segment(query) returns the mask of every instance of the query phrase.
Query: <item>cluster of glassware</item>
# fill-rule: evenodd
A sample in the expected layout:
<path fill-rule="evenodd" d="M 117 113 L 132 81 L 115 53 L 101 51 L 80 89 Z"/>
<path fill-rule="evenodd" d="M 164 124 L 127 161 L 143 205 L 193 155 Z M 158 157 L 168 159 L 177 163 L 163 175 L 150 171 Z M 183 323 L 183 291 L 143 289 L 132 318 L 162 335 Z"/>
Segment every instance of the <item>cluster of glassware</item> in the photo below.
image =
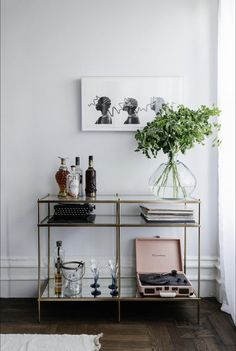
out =
<path fill-rule="evenodd" d="M 70 297 L 77 296 L 82 294 L 82 280 L 84 276 L 85 272 L 85 263 L 82 261 L 69 261 L 65 262 L 65 251 L 62 245 L 62 241 L 57 241 L 56 246 L 54 258 L 55 276 L 55 294 L 59 296 L 63 296 L 62 295 Z M 108 265 L 109 271 L 111 275 L 111 284 L 107 287 L 111 290 L 109 294 L 113 297 L 118 296 L 118 286 L 117 282 L 118 274 L 118 266 L 112 260 L 108 260 Z M 101 291 L 99 290 L 100 284 L 98 283 L 99 275 L 99 267 L 94 258 L 90 259 L 90 269 L 93 275 L 94 282 L 89 286 L 92 288 L 91 294 L 95 297 L 101 295 Z"/>
<path fill-rule="evenodd" d="M 99 269 L 95 259 L 91 259 L 90 264 L 90 269 L 93 274 L 94 283 L 89 286 L 93 289 L 91 293 L 94 297 L 95 297 L 101 294 L 101 291 L 97 289 L 100 287 L 100 284 L 98 284 L 99 274 Z M 108 262 L 108 266 L 111 274 L 112 282 L 108 287 L 111 290 L 110 295 L 113 296 L 117 296 L 118 294 L 117 278 L 118 276 L 118 266 L 114 264 L 112 260 L 109 260 Z"/>
<path fill-rule="evenodd" d="M 65 262 L 65 251 L 62 245 L 62 241 L 56 241 L 56 247 L 54 257 L 54 262 L 55 272 L 54 276 L 55 282 L 55 294 L 62 297 L 62 294 L 69 297 L 79 295 L 82 290 L 82 279 L 84 275 L 85 271 L 85 265 L 83 261 L 71 261 Z"/>
<path fill-rule="evenodd" d="M 71 197 L 83 196 L 83 172 L 80 166 L 80 157 L 76 157 L 75 160 L 75 165 L 71 165 L 71 171 L 70 173 L 68 169 L 66 163 L 67 158 L 59 157 L 61 161 L 61 164 L 58 171 L 56 173 L 55 177 L 59 187 L 59 191 L 58 196 L 61 197 L 66 197 L 69 193 Z"/>
<path fill-rule="evenodd" d="M 66 163 L 67 158 L 59 157 L 61 161 L 61 164 L 58 171 L 56 172 L 55 177 L 59 187 L 59 191 L 58 196 L 63 198 L 69 196 L 74 198 L 83 197 L 84 193 L 83 186 L 84 181 L 83 180 L 83 171 L 80 165 L 80 157 L 76 156 L 75 159 L 75 165 L 72 165 L 70 172 L 68 169 Z M 89 157 L 89 162 L 87 170 L 85 172 L 85 193 L 87 197 L 92 197 L 96 196 L 96 171 L 93 167 L 93 157 L 91 154 Z"/>

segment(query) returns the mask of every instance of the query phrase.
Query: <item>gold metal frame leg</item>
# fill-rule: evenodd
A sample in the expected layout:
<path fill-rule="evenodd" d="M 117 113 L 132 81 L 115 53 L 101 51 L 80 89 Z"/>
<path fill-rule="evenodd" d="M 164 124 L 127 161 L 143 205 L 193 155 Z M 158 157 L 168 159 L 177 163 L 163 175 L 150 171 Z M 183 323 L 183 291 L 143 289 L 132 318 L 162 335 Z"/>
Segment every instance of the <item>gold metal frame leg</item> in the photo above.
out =
<path fill-rule="evenodd" d="M 118 323 L 120 323 L 121 317 L 120 304 L 120 299 L 118 302 Z"/>
<path fill-rule="evenodd" d="M 197 307 L 197 324 L 200 325 L 200 300 L 198 300 L 197 303 L 198 304 Z"/>
<path fill-rule="evenodd" d="M 186 254 L 187 250 L 186 245 L 186 238 L 187 240 L 186 231 L 187 233 L 186 224 L 184 227 L 184 272 L 186 275 Z M 184 208 L 187 208 L 187 204 L 188 203 L 184 202 Z"/>
<path fill-rule="evenodd" d="M 118 201 L 116 205 L 116 263 L 118 267 L 118 289 L 119 295 L 117 296 L 120 296 L 121 288 L 121 270 L 120 253 L 120 202 Z"/>
<path fill-rule="evenodd" d="M 200 300 L 201 294 L 200 290 L 201 284 L 201 226 L 200 228 L 201 221 L 201 213 L 200 202 L 199 200 L 198 209 L 198 225 L 199 223 L 198 231 L 198 295 L 199 301 L 198 299 L 197 314 L 197 321 L 199 325 L 200 323 Z"/>
<path fill-rule="evenodd" d="M 40 306 L 41 308 L 40 304 L 40 300 L 38 300 L 38 321 L 40 324 L 41 320 L 41 311 Z"/>
<path fill-rule="evenodd" d="M 51 251 L 50 244 L 50 226 L 48 226 L 48 244 L 47 242 L 48 248 L 48 279 L 50 279 L 50 249 Z M 48 204 L 48 217 L 50 217 L 50 204 Z"/>

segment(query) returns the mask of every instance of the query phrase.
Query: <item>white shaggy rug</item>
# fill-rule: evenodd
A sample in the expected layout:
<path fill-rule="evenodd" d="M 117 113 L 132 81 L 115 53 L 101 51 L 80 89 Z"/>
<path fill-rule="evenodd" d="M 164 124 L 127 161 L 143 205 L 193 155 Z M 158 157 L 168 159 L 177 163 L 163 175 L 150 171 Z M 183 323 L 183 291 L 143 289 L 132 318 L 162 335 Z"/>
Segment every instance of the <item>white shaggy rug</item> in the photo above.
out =
<path fill-rule="evenodd" d="M 0 350 L 3 351 L 96 351 L 100 350 L 101 346 L 99 340 L 102 334 L 94 335 L 88 335 L 84 334 L 78 335 L 66 335 L 68 334 L 61 335 L 27 334 L 0 334 Z"/>

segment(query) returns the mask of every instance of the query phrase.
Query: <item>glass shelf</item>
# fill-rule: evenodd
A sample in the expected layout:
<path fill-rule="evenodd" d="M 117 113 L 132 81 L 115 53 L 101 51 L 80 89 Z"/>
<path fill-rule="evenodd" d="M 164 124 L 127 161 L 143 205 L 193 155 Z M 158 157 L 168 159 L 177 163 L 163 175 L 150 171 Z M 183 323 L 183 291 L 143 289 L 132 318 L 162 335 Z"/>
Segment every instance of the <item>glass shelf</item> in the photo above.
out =
<path fill-rule="evenodd" d="M 73 198 L 69 196 L 65 197 L 59 197 L 56 195 L 51 195 L 49 194 L 44 197 L 38 200 L 39 203 L 73 203 L 71 204 L 78 203 L 116 203 L 118 199 L 116 195 L 98 195 L 95 197 L 85 197 Z"/>
<path fill-rule="evenodd" d="M 200 225 L 195 221 L 194 223 L 174 222 L 146 222 L 142 216 L 140 215 L 121 215 L 120 226 L 121 227 L 199 227 Z"/>
<path fill-rule="evenodd" d="M 94 203 L 118 203 L 116 202 L 125 203 L 157 203 L 176 204 L 174 203 L 183 204 L 195 204 L 200 203 L 200 200 L 192 198 L 186 199 L 160 199 L 155 196 L 151 194 L 130 195 L 120 194 L 111 194 L 105 195 L 99 194 L 95 197 L 85 197 L 73 198 L 68 196 L 66 197 L 59 197 L 56 195 L 51 195 L 49 194 L 44 197 L 38 200 L 39 203 L 83 203 L 87 202 Z"/>
<path fill-rule="evenodd" d="M 121 203 L 151 203 L 170 204 L 195 204 L 200 203 L 200 200 L 198 199 L 193 198 L 183 199 L 160 199 L 155 196 L 151 194 L 147 194 L 141 195 L 143 194 L 137 195 L 126 195 L 118 194 L 118 198 Z"/>
<path fill-rule="evenodd" d="M 94 227 L 92 226 L 99 227 L 116 227 L 116 216 L 112 215 L 96 215 L 94 222 L 90 223 L 91 222 L 72 222 L 74 221 L 68 222 L 48 222 L 48 221 L 50 217 L 46 217 L 40 222 L 38 226 L 41 227 Z"/>
<path fill-rule="evenodd" d="M 91 291 L 93 290 L 90 286 L 93 282 L 93 278 L 84 278 L 82 281 L 82 293 L 78 295 L 71 297 L 66 296 L 62 293 L 60 296 L 56 295 L 54 289 L 55 289 L 54 280 L 53 278 L 50 278 L 46 287 L 42 294 L 41 299 L 50 299 L 63 300 L 67 299 L 72 300 L 87 300 L 89 299 L 94 300 L 98 299 L 100 300 L 105 298 L 107 301 L 108 297 L 110 299 L 115 299 L 117 298 L 113 298 L 110 294 L 111 290 L 108 287 L 109 284 L 111 284 L 111 279 L 107 278 L 99 279 L 99 282 L 100 286 L 98 289 L 103 293 L 95 298 L 91 295 Z"/>
<path fill-rule="evenodd" d="M 118 226 L 123 227 L 201 227 L 197 222 L 191 223 L 185 223 L 179 222 L 181 223 L 171 222 L 146 222 L 141 215 L 120 215 L 120 224 L 116 223 L 116 216 L 112 215 L 96 215 L 94 222 L 91 223 L 87 222 L 47 222 L 50 217 L 46 217 L 37 225 L 40 227 L 98 227 L 114 227 Z"/>
<path fill-rule="evenodd" d="M 89 285 L 93 283 L 93 278 L 84 278 L 82 284 L 82 293 L 78 295 L 71 297 L 66 296 L 61 293 L 59 297 L 54 291 L 54 279 L 50 278 L 41 296 L 40 301 L 104 301 L 154 301 L 170 301 L 197 300 L 201 300 L 195 294 L 189 297 L 177 297 L 173 298 L 153 296 L 142 296 L 137 290 L 136 280 L 135 276 L 130 278 L 121 278 L 121 289 L 120 296 L 114 297 L 110 295 L 111 290 L 107 286 L 112 283 L 110 278 L 103 278 L 99 279 L 100 288 L 97 288 L 101 291 L 101 295 L 94 297 L 90 294 L 93 289 Z"/>

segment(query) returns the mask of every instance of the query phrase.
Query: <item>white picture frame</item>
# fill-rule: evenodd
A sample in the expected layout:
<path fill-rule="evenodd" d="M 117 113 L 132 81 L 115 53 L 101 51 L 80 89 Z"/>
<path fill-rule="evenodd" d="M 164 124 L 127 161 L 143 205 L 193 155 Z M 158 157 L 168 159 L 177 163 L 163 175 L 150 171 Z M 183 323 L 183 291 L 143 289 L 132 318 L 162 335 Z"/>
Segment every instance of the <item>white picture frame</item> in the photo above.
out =
<path fill-rule="evenodd" d="M 183 103 L 183 77 L 81 77 L 81 103 L 82 109 L 81 113 L 82 123 L 82 131 L 134 131 L 144 127 L 147 123 L 152 121 L 158 112 L 163 103 L 167 102 L 178 105 Z"/>

